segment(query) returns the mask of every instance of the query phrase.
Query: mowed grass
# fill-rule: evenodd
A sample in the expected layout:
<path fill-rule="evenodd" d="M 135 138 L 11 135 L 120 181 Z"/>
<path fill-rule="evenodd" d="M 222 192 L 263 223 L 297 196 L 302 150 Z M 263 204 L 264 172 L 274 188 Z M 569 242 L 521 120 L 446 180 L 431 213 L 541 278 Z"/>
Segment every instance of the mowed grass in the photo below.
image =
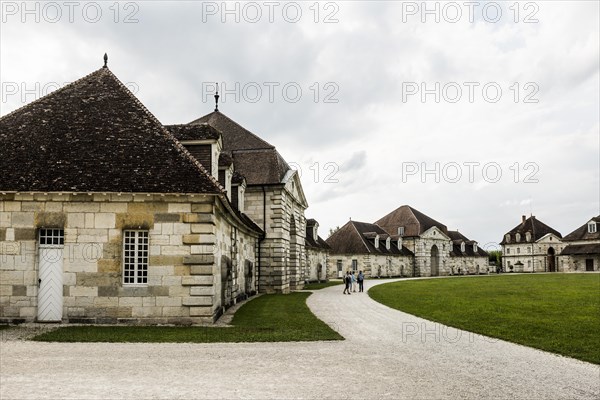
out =
<path fill-rule="evenodd" d="M 317 290 L 322 289 L 327 287 L 341 285 L 343 282 L 340 280 L 331 280 L 327 282 L 315 283 L 310 283 L 305 285 L 303 289 L 304 290 Z"/>
<path fill-rule="evenodd" d="M 600 365 L 600 274 L 536 274 L 532 275 L 506 275 L 485 277 L 420 280 L 398 282 L 372 287 L 368 294 L 375 300 L 391 307 L 429 320 L 465 330 L 560 354 Z"/>
<path fill-rule="evenodd" d="M 82 326 L 64 327 L 37 336 L 32 340 L 54 342 L 177 342 L 200 343 L 223 342 L 277 342 L 298 341 L 343 340 L 341 336 L 313 314 L 306 304 L 306 299 L 312 294 L 299 292 L 285 295 L 277 294 L 260 296 L 246 303 L 236 312 L 232 321 L 232 327 L 183 327 L 149 326 Z"/>

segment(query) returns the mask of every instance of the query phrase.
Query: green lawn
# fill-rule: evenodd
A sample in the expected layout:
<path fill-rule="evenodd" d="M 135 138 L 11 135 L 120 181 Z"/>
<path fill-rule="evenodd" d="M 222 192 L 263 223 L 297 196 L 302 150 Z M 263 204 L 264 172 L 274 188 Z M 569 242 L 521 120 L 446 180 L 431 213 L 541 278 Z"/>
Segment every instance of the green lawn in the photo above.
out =
<path fill-rule="evenodd" d="M 317 290 L 322 289 L 327 287 L 341 285 L 343 282 L 340 280 L 331 280 L 327 282 L 315 283 L 310 283 L 305 285 L 303 289 L 304 290 Z"/>
<path fill-rule="evenodd" d="M 375 300 L 391 307 L 423 318 L 450 326 L 572 357 L 600 365 L 600 274 L 534 274 L 529 275 L 507 275 L 467 278 L 455 278 L 405 281 L 376 286 L 369 290 L 369 295 Z"/>
<path fill-rule="evenodd" d="M 185 342 L 198 343 L 221 342 L 265 342 L 290 341 L 343 340 L 341 336 L 311 313 L 305 301 L 312 294 L 299 292 L 285 295 L 280 294 L 264 295 L 247 302 L 235 314 L 232 323 L 233 327 L 173 327 L 149 326 L 145 327 L 117 326 L 81 326 L 65 327 L 37 336 L 32 340 L 41 341 L 78 342 Z"/>
<path fill-rule="evenodd" d="M 8 325 L 0 325 L 0 330 L 8 329 L 10 326 Z"/>

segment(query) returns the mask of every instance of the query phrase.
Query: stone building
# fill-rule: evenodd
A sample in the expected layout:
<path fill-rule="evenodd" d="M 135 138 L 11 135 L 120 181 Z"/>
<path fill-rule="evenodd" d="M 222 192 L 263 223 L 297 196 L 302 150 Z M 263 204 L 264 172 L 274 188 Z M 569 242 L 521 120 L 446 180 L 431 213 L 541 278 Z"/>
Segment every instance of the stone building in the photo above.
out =
<path fill-rule="evenodd" d="M 528 218 L 523 215 L 520 224 L 505 234 L 501 242 L 503 270 L 507 272 L 548 272 L 565 271 L 559 263 L 559 256 L 565 247 L 561 233 L 545 224 L 534 216 Z"/>
<path fill-rule="evenodd" d="M 313 219 L 308 219 L 306 222 L 306 235 L 305 239 L 306 255 L 305 270 L 303 275 L 306 282 L 319 281 L 327 279 L 327 265 L 330 248 L 326 241 L 318 235 L 318 229 L 319 225 L 317 221 Z"/>
<path fill-rule="evenodd" d="M 244 211 L 265 233 L 258 245 L 258 269 L 259 291 L 264 292 L 286 292 L 302 288 L 307 257 L 305 245 L 306 223 L 304 213 L 308 205 L 298 173 L 289 166 L 273 145 L 263 140 L 222 113 L 218 109 L 188 124 L 190 126 L 206 124 L 222 132 L 223 141 L 222 151 L 227 153 L 233 162 L 234 169 L 245 177 Z"/>
<path fill-rule="evenodd" d="M 378 225 L 369 223 L 355 221 L 351 220 L 331 235 L 326 241 L 332 250 L 329 257 L 328 278 L 341 278 L 348 271 L 356 272 L 361 271 L 368 277 L 413 276 L 414 260 L 413 253 L 403 243 L 403 238 L 398 235 L 390 235 Z"/>
<path fill-rule="evenodd" d="M 449 265 L 450 269 L 450 275 L 460 274 L 458 275 L 475 274 L 479 274 L 492 272 L 489 267 L 489 255 L 479 246 L 477 242 L 469 239 L 461 233 L 457 231 L 448 231 L 447 234 L 452 241 L 452 249 L 450 253 L 451 260 Z"/>
<path fill-rule="evenodd" d="M 487 273 L 488 259 L 488 254 L 478 246 L 477 242 L 470 240 L 458 232 L 448 231 L 447 226 L 439 222 L 408 205 L 403 205 L 375 222 L 390 234 L 399 235 L 403 238 L 404 245 L 414 253 L 414 276 L 437 276 L 442 275 Z"/>
<path fill-rule="evenodd" d="M 567 235 L 563 239 L 563 243 L 566 245 L 561 252 L 561 265 L 565 271 L 600 271 L 600 215 L 591 219 L 583 225 Z"/>
<path fill-rule="evenodd" d="M 106 67 L 0 118 L 0 164 L 3 174 L 0 184 L 0 321 L 126 322 L 187 324 L 214 321 L 226 307 L 264 287 L 283 290 L 299 285 L 304 252 L 304 224 L 303 211 L 306 206 L 299 180 L 271 146 L 263 149 L 261 156 L 272 158 L 265 174 L 259 166 L 253 169 L 244 152 L 245 132 L 240 132 L 240 152 L 236 152 L 234 135 L 200 122 L 191 125 L 163 126 Z"/>

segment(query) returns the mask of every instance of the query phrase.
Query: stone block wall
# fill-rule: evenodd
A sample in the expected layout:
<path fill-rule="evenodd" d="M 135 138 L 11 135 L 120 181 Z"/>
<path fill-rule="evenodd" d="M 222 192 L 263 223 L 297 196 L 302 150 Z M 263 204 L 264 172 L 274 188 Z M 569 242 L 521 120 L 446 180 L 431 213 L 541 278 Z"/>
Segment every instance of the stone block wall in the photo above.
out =
<path fill-rule="evenodd" d="M 110 194 L 0 194 L 0 319 L 6 321 L 35 320 L 37 311 L 38 253 L 37 236 L 39 228 L 63 228 L 65 236 L 63 254 L 63 320 L 75 322 L 127 322 L 188 324 L 214 321 L 222 308 L 222 298 L 219 293 L 219 264 L 216 258 L 231 247 L 231 242 L 222 238 L 229 237 L 231 229 L 217 217 L 218 200 L 212 196 L 198 196 Z M 128 285 L 123 283 L 123 230 L 148 230 L 149 234 L 148 283 L 143 285 Z M 255 238 L 240 235 L 243 250 L 239 256 L 254 260 Z"/>
<path fill-rule="evenodd" d="M 292 290 L 301 289 L 303 285 L 303 271 L 306 262 L 305 235 L 305 226 L 304 209 L 294 197 L 282 186 L 269 186 L 265 187 L 266 194 L 263 195 L 263 188 L 259 186 L 251 186 L 246 189 L 245 202 L 245 211 L 259 226 L 265 230 L 265 236 L 260 245 L 260 270 L 257 274 L 259 279 L 259 291 L 267 293 L 287 293 Z M 262 209 L 266 201 L 266 209 Z M 290 223 L 294 217 L 294 224 Z"/>

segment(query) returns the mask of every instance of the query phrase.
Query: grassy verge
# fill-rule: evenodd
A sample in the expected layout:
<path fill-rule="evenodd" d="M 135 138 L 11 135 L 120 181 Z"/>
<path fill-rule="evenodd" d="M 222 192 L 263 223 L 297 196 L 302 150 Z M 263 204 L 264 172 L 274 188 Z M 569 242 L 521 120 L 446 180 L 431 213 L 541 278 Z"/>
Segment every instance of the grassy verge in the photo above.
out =
<path fill-rule="evenodd" d="M 0 325 L 0 331 L 3 330 L 7 329 L 11 326 L 7 325 Z"/>
<path fill-rule="evenodd" d="M 541 274 L 537 275 L 508 275 L 474 278 L 458 278 L 404 281 L 376 286 L 369 290 L 369 295 L 375 300 L 396 309 L 450 326 L 572 357 L 600 365 L 600 274 Z"/>
<path fill-rule="evenodd" d="M 311 294 L 298 292 L 286 295 L 263 295 L 244 304 L 235 314 L 232 323 L 233 327 L 187 327 L 135 326 L 83 326 L 65 327 L 37 336 L 32 340 L 59 342 L 182 342 L 199 343 L 222 342 L 259 342 L 337 340 L 344 339 L 311 312 L 306 304 L 306 299 Z"/>
<path fill-rule="evenodd" d="M 322 289 L 327 287 L 341 285 L 343 282 L 340 280 L 331 280 L 327 282 L 315 283 L 310 283 L 305 285 L 303 289 L 304 290 L 317 290 Z"/>

